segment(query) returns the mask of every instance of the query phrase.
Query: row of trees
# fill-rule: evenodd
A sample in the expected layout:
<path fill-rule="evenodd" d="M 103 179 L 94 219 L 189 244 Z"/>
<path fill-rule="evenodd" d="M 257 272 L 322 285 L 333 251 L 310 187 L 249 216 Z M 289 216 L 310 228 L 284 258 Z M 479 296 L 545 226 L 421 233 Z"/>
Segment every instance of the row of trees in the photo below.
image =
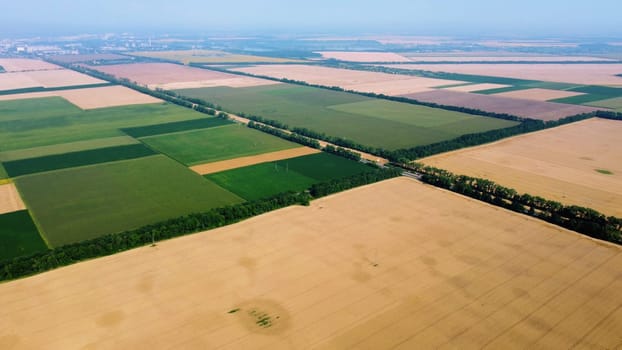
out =
<path fill-rule="evenodd" d="M 90 240 L 63 246 L 33 255 L 0 262 L 0 281 L 14 279 L 38 273 L 85 260 L 113 254 L 134 248 L 144 246 L 156 241 L 163 240 L 210 229 L 230 224 L 271 211 L 293 205 L 308 205 L 311 199 L 316 198 L 358 186 L 379 181 L 400 175 L 400 171 L 395 169 L 377 169 L 370 172 L 320 184 L 315 185 L 308 191 L 298 193 L 290 192 L 279 194 L 270 198 L 215 209 L 202 213 L 196 213 L 145 226 L 137 229 L 103 236 Z"/>
<path fill-rule="evenodd" d="M 622 113 L 611 111 L 606 111 L 600 110 L 595 113 L 596 118 L 597 117 L 607 119 L 618 120 L 622 120 Z"/>
<path fill-rule="evenodd" d="M 564 205 L 558 202 L 527 194 L 519 194 L 516 190 L 499 185 L 490 180 L 462 175 L 456 175 L 448 171 L 416 163 L 409 169 L 422 174 L 422 181 L 427 183 L 524 214 L 529 215 L 589 236 L 622 245 L 622 219 L 611 216 L 608 217 L 592 209 L 573 205 Z"/>
<path fill-rule="evenodd" d="M 317 140 L 310 138 L 294 133 L 287 132 L 280 129 L 254 122 L 255 121 L 251 121 L 246 125 L 250 128 L 256 129 L 266 133 L 297 143 L 310 147 L 318 149 L 321 149 L 321 145 Z"/>

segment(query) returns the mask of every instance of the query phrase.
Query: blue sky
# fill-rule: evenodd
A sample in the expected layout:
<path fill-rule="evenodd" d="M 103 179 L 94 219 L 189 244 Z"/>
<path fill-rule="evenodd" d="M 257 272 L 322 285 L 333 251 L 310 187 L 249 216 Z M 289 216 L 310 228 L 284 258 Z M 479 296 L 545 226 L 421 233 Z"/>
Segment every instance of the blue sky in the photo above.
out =
<path fill-rule="evenodd" d="M 102 31 L 119 31 L 130 30 L 159 31 L 248 32 L 283 31 L 289 33 L 327 33 L 334 32 L 405 33 L 427 35 L 443 35 L 590 36 L 622 36 L 622 26 L 619 18 L 622 13 L 622 0 L 565 1 L 557 0 L 469 0 L 465 1 L 451 0 L 356 0 L 307 0 L 299 2 L 292 0 L 229 0 L 209 1 L 187 0 L 103 0 L 3 0 L 0 13 L 0 34 L 24 31 L 29 28 L 47 32 Z"/>

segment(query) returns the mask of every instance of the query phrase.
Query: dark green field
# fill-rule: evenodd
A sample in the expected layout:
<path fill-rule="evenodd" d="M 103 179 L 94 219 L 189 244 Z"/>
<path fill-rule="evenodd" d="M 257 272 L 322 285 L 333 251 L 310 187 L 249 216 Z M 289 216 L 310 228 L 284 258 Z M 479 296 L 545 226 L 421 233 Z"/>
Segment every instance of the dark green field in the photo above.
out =
<path fill-rule="evenodd" d="M 209 181 L 172 160 L 161 155 L 149 157 L 31 175 L 17 178 L 16 184 L 48 242 L 54 247 L 138 227 L 163 220 L 227 205 L 242 202 L 241 198 Z"/>
<path fill-rule="evenodd" d="M 302 191 L 309 188 L 312 184 L 324 182 L 334 179 L 341 178 L 372 170 L 372 168 L 364 164 L 326 153 L 320 153 L 311 155 L 287 159 L 276 162 L 270 162 L 234 169 L 214 174 L 206 175 L 207 178 L 248 200 L 252 200 L 264 198 L 288 191 Z"/>
<path fill-rule="evenodd" d="M 582 86 L 577 88 L 569 89 L 569 91 L 578 92 L 584 93 L 586 95 L 581 95 L 570 97 L 553 100 L 555 102 L 574 104 L 590 104 L 597 101 L 618 98 L 622 97 L 622 88 L 617 88 L 602 86 Z"/>
<path fill-rule="evenodd" d="M 0 150 L 7 151 L 74 142 L 126 135 L 118 129 L 194 119 L 203 118 L 203 114 L 184 108 L 169 104 L 151 104 L 97 109 L 84 111 L 76 107 L 60 97 L 30 99 L 0 102 Z"/>
<path fill-rule="evenodd" d="M 150 147 L 171 157 L 186 165 L 192 165 L 254 155 L 298 147 L 299 145 L 265 133 L 236 124 L 193 131 L 144 138 L 140 140 Z"/>
<path fill-rule="evenodd" d="M 191 97 L 200 98 L 221 105 L 228 111 L 256 115 L 269 119 L 274 119 L 294 127 L 306 128 L 332 136 L 346 138 L 368 146 L 385 148 L 391 150 L 428 144 L 454 138 L 463 134 L 484 131 L 512 126 L 517 123 L 498 119 L 484 117 L 414 105 L 369 98 L 358 95 L 316 88 L 283 84 L 244 88 L 214 87 L 210 88 L 177 90 L 180 94 Z"/>
<path fill-rule="evenodd" d="M 40 251 L 44 251 L 48 249 L 41 237 L 27 210 L 19 211 L 0 215 L 0 261 L 24 255 L 32 254 Z"/>
<path fill-rule="evenodd" d="M 234 123 L 225 119 L 215 118 L 203 118 L 201 119 L 196 119 L 192 120 L 160 124 L 141 127 L 130 128 L 122 129 L 123 132 L 135 138 L 165 134 L 177 132 L 188 131 L 208 128 L 230 124 Z"/>
<path fill-rule="evenodd" d="M 67 153 L 5 162 L 3 164 L 9 176 L 14 177 L 48 171 L 109 162 L 143 157 L 156 154 L 155 152 L 141 144 L 135 144 L 131 145 L 119 146 L 98 149 Z"/>

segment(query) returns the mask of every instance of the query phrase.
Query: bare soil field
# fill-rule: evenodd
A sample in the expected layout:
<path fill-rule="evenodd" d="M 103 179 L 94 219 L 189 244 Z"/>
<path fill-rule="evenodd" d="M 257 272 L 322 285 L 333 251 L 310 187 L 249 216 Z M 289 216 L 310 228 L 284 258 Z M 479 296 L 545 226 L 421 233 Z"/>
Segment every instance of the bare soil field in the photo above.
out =
<path fill-rule="evenodd" d="M 407 55 L 408 59 L 413 62 L 495 62 L 519 62 L 523 61 L 540 62 L 579 62 L 602 61 L 615 61 L 611 59 L 595 57 L 579 56 L 491 56 L 490 53 L 486 53 L 481 56 L 454 55 L 442 56 L 428 56 L 416 54 Z"/>
<path fill-rule="evenodd" d="M 276 84 L 276 82 L 248 77 L 242 77 L 237 75 L 184 66 L 170 63 L 139 63 L 135 64 L 129 64 L 98 66 L 90 66 L 91 69 L 95 69 L 118 77 L 122 77 L 153 88 L 175 89 L 192 88 L 219 86 L 242 87 Z"/>
<path fill-rule="evenodd" d="M 536 88 L 520 90 L 511 91 L 495 94 L 492 96 L 498 96 L 514 98 L 533 100 L 538 101 L 545 101 L 563 98 L 576 96 L 583 95 L 584 93 L 568 91 L 546 89 Z"/>
<path fill-rule="evenodd" d="M 140 104 L 159 103 L 163 101 L 153 97 L 122 86 L 107 86 L 101 87 L 80 89 L 51 91 L 4 95 L 0 95 L 0 101 L 9 100 L 25 99 L 58 96 L 67 100 L 71 103 L 84 110 L 111 107 Z"/>
<path fill-rule="evenodd" d="M 52 57 L 53 60 L 65 63 L 75 63 L 84 62 L 99 61 L 114 60 L 127 59 L 130 57 L 121 55 L 108 53 L 109 54 L 87 54 L 69 55 L 71 54 L 65 55 L 56 55 Z"/>
<path fill-rule="evenodd" d="M 591 112 L 599 108 L 540 101 L 504 97 L 443 90 L 435 90 L 433 91 L 404 95 L 402 96 L 425 102 L 431 102 L 446 105 L 459 106 L 498 113 L 505 113 L 521 117 L 545 120 L 556 120 L 568 116 Z"/>
<path fill-rule="evenodd" d="M 522 193 L 527 193 L 558 201 L 567 204 L 573 204 L 593 208 L 605 214 L 622 217 L 622 138 L 622 122 L 617 121 L 595 118 L 531 134 L 524 135 L 487 145 L 457 151 L 422 159 L 421 162 L 457 173 L 490 179 L 502 185 L 513 188 Z"/>
<path fill-rule="evenodd" d="M 20 89 L 34 87 L 43 87 L 47 88 L 105 83 L 105 81 L 88 76 L 71 70 L 63 69 L 55 69 L 51 70 L 41 70 L 18 72 L 0 74 L 0 90 L 7 90 Z"/>
<path fill-rule="evenodd" d="M 284 78 L 308 82 L 308 83 L 329 86 L 337 86 L 345 89 L 366 92 L 371 92 L 389 95 L 396 95 L 427 91 L 434 87 L 439 86 L 464 83 L 460 81 L 428 78 L 373 72 L 342 69 L 303 65 L 264 65 L 233 69 L 237 71 L 277 78 Z"/>
<path fill-rule="evenodd" d="M 28 71 L 45 70 L 49 70 L 62 69 L 62 67 L 40 60 L 33 59 L 11 58 L 0 58 L 0 65 L 8 72 L 19 72 Z"/>
<path fill-rule="evenodd" d="M 509 85 L 498 84 L 490 83 L 483 83 L 481 84 L 476 84 L 457 86 L 452 87 L 444 88 L 444 90 L 458 91 L 463 92 L 472 92 L 485 90 L 501 88 L 508 87 Z"/>
<path fill-rule="evenodd" d="M 535 80 L 581 84 L 622 86 L 622 77 L 615 76 L 622 73 L 622 64 L 411 64 L 401 64 L 399 65 L 389 65 L 389 67 L 407 69 L 422 70 L 438 72 L 445 72 L 478 75 L 502 77 L 507 77 L 520 79 Z"/>
<path fill-rule="evenodd" d="M 261 154 L 259 155 L 242 157 L 192 166 L 190 169 L 202 175 L 210 174 L 241 167 L 253 165 L 261 163 L 275 161 L 313 154 L 322 152 L 319 150 L 308 147 L 299 147 L 297 148 L 289 149 Z"/>
<path fill-rule="evenodd" d="M 8 183 L 6 184 L 0 184 L 0 214 L 3 214 L 17 211 L 22 210 L 26 208 L 14 184 L 12 183 Z"/>
<path fill-rule="evenodd" d="M 335 59 L 344 61 L 357 62 L 409 62 L 411 61 L 407 58 L 398 54 L 389 52 L 361 52 L 339 51 L 321 51 L 317 53 L 320 53 L 324 59 Z"/>
<path fill-rule="evenodd" d="M 397 178 L 314 201 L 310 207 L 290 207 L 215 230 L 158 243 L 156 247 L 141 248 L 0 285 L 3 306 L 0 321 L 0 347 L 7 349 L 127 348 L 243 349 L 252 348 L 288 349 L 303 348 L 333 349 L 444 348 L 615 348 L 622 344 L 622 249 L 538 221 L 403 178 Z"/>

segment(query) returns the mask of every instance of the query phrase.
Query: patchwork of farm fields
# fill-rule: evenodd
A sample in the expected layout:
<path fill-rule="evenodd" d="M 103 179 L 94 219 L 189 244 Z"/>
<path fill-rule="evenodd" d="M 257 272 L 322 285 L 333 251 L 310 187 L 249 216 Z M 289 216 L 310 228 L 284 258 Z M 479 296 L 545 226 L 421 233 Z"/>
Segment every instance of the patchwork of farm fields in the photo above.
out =
<path fill-rule="evenodd" d="M 472 348 L 586 348 L 615 349 L 622 341 L 622 274 L 622 250 L 615 246 L 599 243 L 558 227 L 400 177 L 311 202 L 311 207 L 290 207 L 215 230 L 158 243 L 157 247 L 144 247 L 0 285 L 4 311 L 0 321 L 0 348 L 97 348 L 103 349 L 171 347 L 213 349 L 282 348 L 355 349 Z"/>
<path fill-rule="evenodd" d="M 463 174 L 492 180 L 504 186 L 513 188 L 522 193 L 528 193 L 564 203 L 583 206 L 595 209 L 607 215 L 622 216 L 622 144 L 620 137 L 622 133 L 622 122 L 618 121 L 594 118 L 539 132 L 515 137 L 492 144 L 457 151 L 421 159 L 422 163 L 451 171 L 457 174 Z"/>
<path fill-rule="evenodd" d="M 241 88 L 235 89 L 226 87 L 177 90 L 179 94 L 190 97 L 199 98 L 219 104 L 225 109 L 235 113 L 245 113 L 279 121 L 293 127 L 305 128 L 330 135 L 349 139 L 364 145 L 392 150 L 437 142 L 454 138 L 464 134 L 484 131 L 514 126 L 515 122 L 414 105 L 375 99 L 347 93 L 309 87 L 280 84 L 281 85 Z"/>
<path fill-rule="evenodd" d="M 161 51 L 155 52 L 151 51 L 143 52 L 136 52 L 130 53 L 135 56 L 154 58 L 175 61 L 185 64 L 192 63 L 227 63 L 264 62 L 271 63 L 294 62 L 296 61 L 282 58 L 259 56 L 234 54 L 222 51 L 212 50 L 180 50 L 176 51 Z"/>

